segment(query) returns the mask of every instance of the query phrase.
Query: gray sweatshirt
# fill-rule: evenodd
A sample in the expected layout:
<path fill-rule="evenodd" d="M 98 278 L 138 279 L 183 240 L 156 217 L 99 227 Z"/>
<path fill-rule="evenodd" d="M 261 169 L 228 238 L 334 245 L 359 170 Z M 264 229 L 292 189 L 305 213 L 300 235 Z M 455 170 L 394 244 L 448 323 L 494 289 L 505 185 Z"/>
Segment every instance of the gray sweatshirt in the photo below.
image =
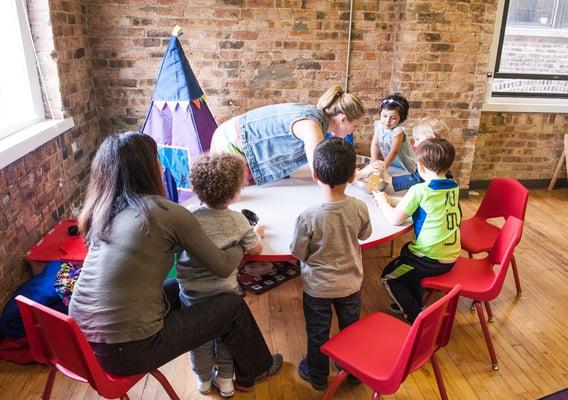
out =
<path fill-rule="evenodd" d="M 206 236 L 196 218 L 185 208 L 158 196 L 145 196 L 144 200 L 149 209 L 150 221 L 148 235 L 142 231 L 140 217 L 131 209 L 125 209 L 115 216 L 110 223 L 109 240 L 91 243 L 79 278 L 75 286 L 69 307 L 69 315 L 75 319 L 89 341 L 100 343 L 120 343 L 148 338 L 162 329 L 164 317 L 170 309 L 162 290 L 162 285 L 173 262 L 174 247 L 180 247 L 203 261 L 203 265 L 216 275 L 226 277 L 232 273 L 243 256 L 242 247 L 238 246 L 222 251 Z"/>

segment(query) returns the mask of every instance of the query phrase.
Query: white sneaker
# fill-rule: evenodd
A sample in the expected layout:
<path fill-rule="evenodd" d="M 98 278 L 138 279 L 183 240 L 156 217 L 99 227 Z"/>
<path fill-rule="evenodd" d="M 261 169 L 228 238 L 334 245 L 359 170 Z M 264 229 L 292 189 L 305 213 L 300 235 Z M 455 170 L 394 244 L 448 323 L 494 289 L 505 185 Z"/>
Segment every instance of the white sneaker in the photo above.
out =
<path fill-rule="evenodd" d="M 234 392 L 234 388 L 233 379 L 231 378 L 224 378 L 217 376 L 213 379 L 213 384 L 215 387 L 219 389 L 220 395 L 223 397 L 229 397 L 233 396 Z"/>
<path fill-rule="evenodd" d="M 198 377 L 197 380 L 197 387 L 198 391 L 202 394 L 206 394 L 210 392 L 212 384 L 212 379 L 210 379 L 203 381 Z"/>

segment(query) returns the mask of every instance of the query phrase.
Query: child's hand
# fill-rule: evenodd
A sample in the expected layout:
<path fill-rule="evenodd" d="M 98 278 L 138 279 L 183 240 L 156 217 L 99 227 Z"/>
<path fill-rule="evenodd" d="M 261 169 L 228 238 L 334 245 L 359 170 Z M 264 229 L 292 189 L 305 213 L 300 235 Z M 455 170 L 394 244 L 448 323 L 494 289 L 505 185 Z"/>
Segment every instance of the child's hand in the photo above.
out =
<path fill-rule="evenodd" d="M 264 238 L 265 234 L 265 227 L 263 224 L 259 223 L 254 227 L 255 234 L 256 233 L 260 238 Z"/>
<path fill-rule="evenodd" d="M 364 179 L 371 175 L 371 174 L 375 173 L 378 175 L 382 175 L 382 174 L 384 170 L 384 162 L 379 160 L 378 160 L 371 163 L 363 168 L 357 172 L 356 178 L 359 179 Z"/>

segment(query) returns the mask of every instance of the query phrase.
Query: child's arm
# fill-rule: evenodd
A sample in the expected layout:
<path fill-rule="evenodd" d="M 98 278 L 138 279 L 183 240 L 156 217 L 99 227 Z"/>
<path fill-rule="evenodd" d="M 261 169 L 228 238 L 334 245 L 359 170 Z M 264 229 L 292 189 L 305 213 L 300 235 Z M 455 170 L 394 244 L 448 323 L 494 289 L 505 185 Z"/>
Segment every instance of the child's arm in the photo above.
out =
<path fill-rule="evenodd" d="M 387 221 L 394 225 L 401 225 L 407 220 L 409 216 L 403 210 L 401 206 L 393 207 L 389 202 L 387 195 L 383 192 L 372 192 L 379 209 L 385 217 Z"/>
<path fill-rule="evenodd" d="M 304 142 L 305 153 L 311 170 L 313 168 L 313 155 L 315 148 L 324 138 L 321 126 L 313 120 L 305 119 L 294 123 L 292 127 L 292 131 L 295 136 Z"/>
<path fill-rule="evenodd" d="M 370 148 L 371 159 L 371 163 L 375 162 L 375 161 L 379 160 L 380 151 L 379 150 L 377 136 L 373 135 Z"/>
<path fill-rule="evenodd" d="M 265 233 L 265 228 L 263 224 L 258 224 L 254 227 L 254 231 L 258 238 L 260 239 L 258 244 L 254 247 L 248 250 L 247 251 L 248 254 L 255 255 L 261 254 L 263 249 L 263 245 L 262 238 L 264 237 Z"/>
<path fill-rule="evenodd" d="M 309 254 L 308 250 L 309 246 L 309 236 L 307 226 L 301 214 L 296 220 L 293 238 L 290 248 L 292 254 L 296 259 L 301 260 L 305 260 Z"/>
<path fill-rule="evenodd" d="M 391 149 L 389 153 L 385 158 L 384 162 L 385 166 L 385 170 L 387 170 L 395 159 L 404 141 L 405 137 L 405 136 L 404 132 L 392 137 L 392 142 Z"/>

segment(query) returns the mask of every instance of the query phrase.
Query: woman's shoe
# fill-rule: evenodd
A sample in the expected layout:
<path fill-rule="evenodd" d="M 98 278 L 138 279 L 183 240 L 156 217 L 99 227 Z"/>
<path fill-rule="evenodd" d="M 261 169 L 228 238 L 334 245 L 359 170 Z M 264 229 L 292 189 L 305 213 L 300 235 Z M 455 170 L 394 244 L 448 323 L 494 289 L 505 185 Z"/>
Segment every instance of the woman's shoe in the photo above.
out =
<path fill-rule="evenodd" d="M 272 355 L 272 364 L 268 370 L 261 374 L 256 377 L 255 382 L 256 383 L 270 378 L 278 373 L 282 367 L 283 363 L 283 357 L 280 353 L 276 353 Z M 235 389 L 243 392 L 247 392 L 253 390 L 254 384 L 250 386 L 246 386 L 242 385 L 235 381 L 234 384 Z"/>

